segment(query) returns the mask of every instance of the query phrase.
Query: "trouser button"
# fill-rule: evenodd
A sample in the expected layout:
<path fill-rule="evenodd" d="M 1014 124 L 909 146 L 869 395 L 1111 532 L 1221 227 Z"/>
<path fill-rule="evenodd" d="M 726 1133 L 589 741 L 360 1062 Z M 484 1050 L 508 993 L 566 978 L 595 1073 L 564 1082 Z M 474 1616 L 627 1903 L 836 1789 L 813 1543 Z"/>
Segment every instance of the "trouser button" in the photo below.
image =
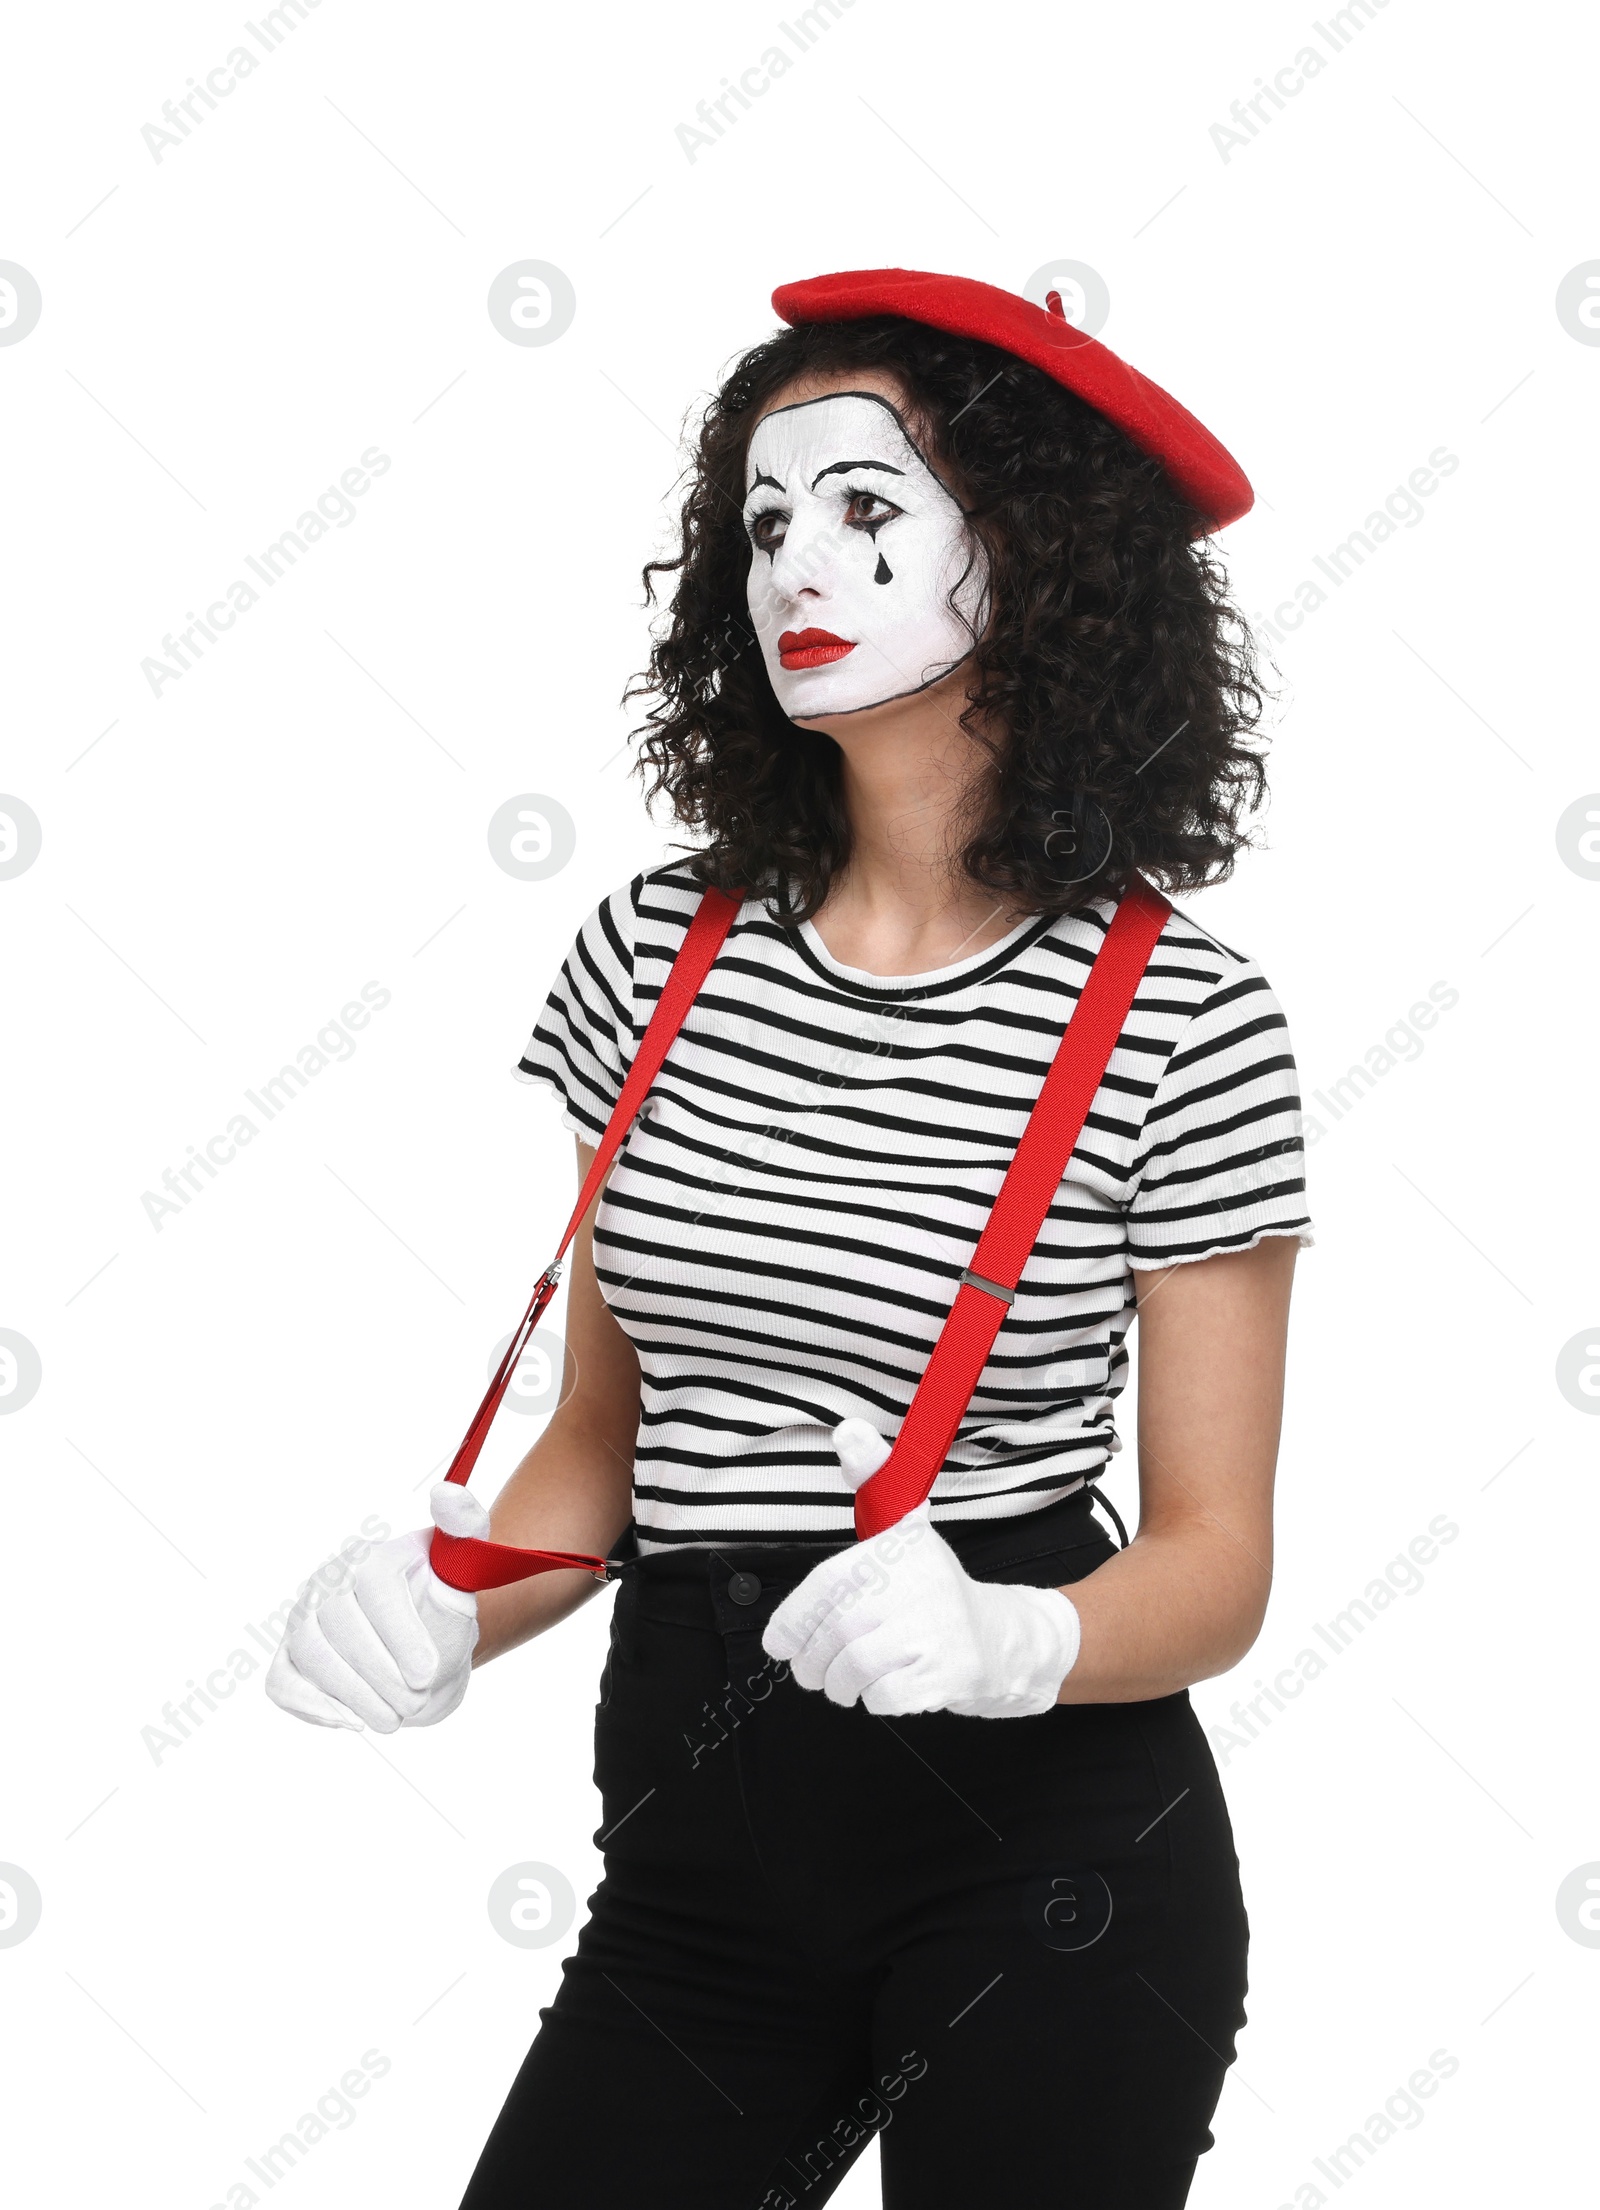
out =
<path fill-rule="evenodd" d="M 762 1593 L 762 1585 L 757 1576 L 741 1569 L 731 1576 L 728 1586 L 728 1594 L 733 1602 L 742 1606 L 754 1605 Z"/>

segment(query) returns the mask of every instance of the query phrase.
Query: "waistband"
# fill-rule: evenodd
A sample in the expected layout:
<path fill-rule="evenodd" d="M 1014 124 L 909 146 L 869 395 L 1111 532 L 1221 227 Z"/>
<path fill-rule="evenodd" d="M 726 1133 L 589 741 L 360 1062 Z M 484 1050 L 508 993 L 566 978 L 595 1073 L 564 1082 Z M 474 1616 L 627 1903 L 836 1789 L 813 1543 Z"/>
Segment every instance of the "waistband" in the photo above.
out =
<path fill-rule="evenodd" d="M 850 1547 L 850 1541 L 749 1541 L 638 1554 L 634 1529 L 630 1527 L 608 1557 L 609 1578 L 635 1582 L 649 1591 L 722 1589 L 731 1577 L 757 1580 L 763 1592 L 783 1592 L 797 1585 L 826 1556 Z M 937 1528 L 975 1579 L 1028 1579 L 1028 1567 L 1036 1560 L 1111 1540 L 1092 1510 L 1097 1501 L 1115 1519 L 1120 1536 L 1127 1541 L 1120 1520 L 1098 1491 L 1087 1487 L 1037 1512 L 1000 1521 L 944 1523 Z"/>

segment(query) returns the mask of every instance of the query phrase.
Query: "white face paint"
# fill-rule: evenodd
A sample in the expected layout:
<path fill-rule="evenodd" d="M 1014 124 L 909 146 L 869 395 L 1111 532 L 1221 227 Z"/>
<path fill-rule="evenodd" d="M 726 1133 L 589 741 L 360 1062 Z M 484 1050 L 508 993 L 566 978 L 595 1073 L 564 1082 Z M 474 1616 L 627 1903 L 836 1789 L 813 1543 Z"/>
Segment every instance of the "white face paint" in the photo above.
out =
<path fill-rule="evenodd" d="M 849 392 L 799 403 L 765 415 L 752 435 L 746 466 L 745 525 L 753 547 L 747 601 L 779 706 L 794 721 L 851 713 L 926 689 L 967 657 L 984 622 L 988 562 L 967 530 L 959 504 L 928 466 L 892 405 L 873 394 Z"/>

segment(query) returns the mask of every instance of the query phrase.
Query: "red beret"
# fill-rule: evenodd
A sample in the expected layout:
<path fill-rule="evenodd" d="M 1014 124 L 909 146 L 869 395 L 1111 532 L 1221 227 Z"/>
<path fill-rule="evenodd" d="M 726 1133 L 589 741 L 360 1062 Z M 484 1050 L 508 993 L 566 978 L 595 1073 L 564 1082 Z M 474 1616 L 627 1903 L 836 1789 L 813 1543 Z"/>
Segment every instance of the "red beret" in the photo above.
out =
<path fill-rule="evenodd" d="M 1254 502 L 1251 486 L 1235 460 L 1201 423 L 1163 389 L 1121 360 L 1115 353 L 1065 319 L 1053 294 L 1054 311 L 980 281 L 899 269 L 840 272 L 782 286 L 772 294 L 772 305 L 784 322 L 795 325 L 895 315 L 1000 348 L 1034 365 L 1074 392 L 1122 430 L 1137 448 L 1161 462 L 1179 492 L 1217 529 L 1243 516 Z"/>

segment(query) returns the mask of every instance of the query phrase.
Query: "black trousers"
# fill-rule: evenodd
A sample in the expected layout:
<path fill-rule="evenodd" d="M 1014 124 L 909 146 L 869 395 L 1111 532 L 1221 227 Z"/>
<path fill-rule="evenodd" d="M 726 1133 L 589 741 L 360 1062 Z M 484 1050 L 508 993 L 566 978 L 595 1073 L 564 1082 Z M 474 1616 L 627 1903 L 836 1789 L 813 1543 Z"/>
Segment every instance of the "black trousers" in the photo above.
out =
<path fill-rule="evenodd" d="M 1229 1822 L 1213 1760 L 1185 1693 L 1137 1704 L 1064 1706 L 1028 1719 L 878 1718 L 801 1689 L 760 1647 L 770 1611 L 822 1553 L 795 1545 L 638 1560 L 619 1588 L 595 1734 L 606 1871 L 576 1949 L 469 2184 L 461 2210 L 781 2210 L 824 2203 L 868 2140 L 879 2137 L 885 2210 L 1028 2202 L 1091 2210 L 1174 2210 L 1185 2202 L 1243 2017 L 1247 1931 Z M 1082 1495 L 1005 1529 L 955 1538 L 969 1572 L 989 1580 L 1060 1586 L 1092 1570 L 1113 1552 Z"/>

